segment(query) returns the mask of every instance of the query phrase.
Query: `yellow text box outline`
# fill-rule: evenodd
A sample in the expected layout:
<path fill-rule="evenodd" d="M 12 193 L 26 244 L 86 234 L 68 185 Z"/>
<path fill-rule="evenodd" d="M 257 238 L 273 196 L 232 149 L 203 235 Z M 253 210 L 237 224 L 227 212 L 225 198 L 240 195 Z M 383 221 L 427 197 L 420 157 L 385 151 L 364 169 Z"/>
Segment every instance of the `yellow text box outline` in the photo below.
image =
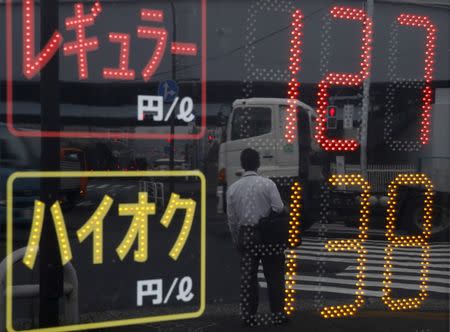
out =
<path fill-rule="evenodd" d="M 21 331 L 34 332 L 54 332 L 77 331 L 81 330 L 125 326 L 186 319 L 200 317 L 205 311 L 206 270 L 206 180 L 204 175 L 199 171 L 88 171 L 63 171 L 61 172 L 18 172 L 14 173 L 8 178 L 7 187 L 7 238 L 6 293 L 6 327 L 8 332 L 17 332 Z M 201 235 L 200 239 L 201 243 L 200 284 L 200 309 L 194 312 L 158 316 L 128 319 L 104 322 L 88 323 L 54 327 L 23 330 L 16 330 L 13 328 L 12 301 L 12 281 L 13 273 L 12 269 L 13 237 L 13 186 L 16 179 L 50 178 L 87 177 L 101 177 L 105 178 L 128 177 L 187 177 L 185 176 L 198 177 L 201 183 Z"/>

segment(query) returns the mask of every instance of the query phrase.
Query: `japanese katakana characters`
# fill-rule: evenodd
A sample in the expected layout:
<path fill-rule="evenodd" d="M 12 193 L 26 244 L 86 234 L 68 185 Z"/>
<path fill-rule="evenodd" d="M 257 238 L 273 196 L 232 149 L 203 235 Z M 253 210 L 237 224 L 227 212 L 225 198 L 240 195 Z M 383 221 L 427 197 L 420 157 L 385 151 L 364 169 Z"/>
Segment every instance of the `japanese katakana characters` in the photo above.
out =
<path fill-rule="evenodd" d="M 75 16 L 67 18 L 65 22 L 66 29 L 75 31 L 76 38 L 74 42 L 66 42 L 64 45 L 64 55 L 76 55 L 78 59 L 79 78 L 84 79 L 88 78 L 88 69 L 87 52 L 97 50 L 98 48 L 98 41 L 97 37 L 86 38 L 85 31 L 86 27 L 93 26 L 95 19 L 102 10 L 100 3 L 96 2 L 92 8 L 90 14 L 84 14 L 84 7 L 83 3 L 78 3 L 74 5 Z"/>
<path fill-rule="evenodd" d="M 77 236 L 80 243 L 82 243 L 91 233 L 93 237 L 93 264 L 103 264 L 103 231 L 104 219 L 108 213 L 112 205 L 114 200 L 106 194 L 102 201 L 96 210 L 93 214 L 84 225 L 84 226 L 77 231 Z"/>
<path fill-rule="evenodd" d="M 164 55 L 167 42 L 167 30 L 164 28 L 159 28 L 144 26 L 138 26 L 137 30 L 137 34 L 139 38 L 147 38 L 156 40 L 156 46 L 152 56 L 143 70 L 142 75 L 145 81 L 149 81 L 159 66 Z M 164 16 L 163 11 L 158 10 L 142 9 L 141 12 L 141 20 L 146 21 L 163 23 Z"/>
<path fill-rule="evenodd" d="M 137 240 L 138 249 L 134 253 L 134 260 L 137 262 L 145 262 L 148 258 L 148 216 L 156 214 L 156 205 L 153 203 L 148 203 L 148 196 L 147 192 L 141 192 L 139 195 L 139 202 L 136 204 L 119 204 L 119 215 L 124 216 L 133 216 L 133 219 L 129 229 L 126 235 L 116 251 L 120 259 L 123 260 L 130 250 L 134 242 Z"/>
<path fill-rule="evenodd" d="M 161 220 L 161 224 L 165 226 L 166 228 L 169 227 L 172 220 L 177 209 L 184 209 L 186 212 L 182 229 L 176 241 L 169 254 L 169 255 L 173 260 L 177 260 L 180 253 L 183 249 L 191 229 L 195 211 L 196 206 L 196 202 L 191 199 L 180 199 L 179 195 L 172 192 L 168 206 Z"/>
<path fill-rule="evenodd" d="M 62 35 L 57 31 L 54 32 L 52 36 L 43 49 L 35 56 L 35 30 L 34 26 L 35 22 L 34 17 L 35 17 L 34 12 L 35 7 L 34 4 L 34 0 L 23 0 L 23 16 L 22 20 L 23 26 L 23 74 L 29 79 L 33 78 L 48 62 L 58 50 L 63 40 Z"/>
<path fill-rule="evenodd" d="M 33 269 L 36 259 L 40 241 L 44 219 L 46 204 L 38 200 L 35 201 L 33 217 L 29 239 L 26 251 L 22 262 L 30 269 Z M 57 201 L 52 205 L 50 209 L 58 241 L 62 265 L 66 265 L 72 258 L 72 253 L 68 237 L 66 226 L 59 202 Z"/>
<path fill-rule="evenodd" d="M 65 19 L 65 28 L 69 31 L 75 31 L 75 40 L 70 42 L 64 42 L 63 49 L 65 56 L 75 55 L 77 59 L 79 80 L 85 80 L 89 77 L 88 62 L 88 53 L 100 49 L 99 41 L 96 36 L 86 37 L 86 28 L 94 25 L 97 17 L 103 10 L 100 2 L 96 1 L 87 15 L 84 11 L 84 3 L 75 3 L 74 8 L 74 16 Z M 63 43 L 63 36 L 59 31 L 55 31 L 46 45 L 36 56 L 35 51 L 34 0 L 24 0 L 22 21 L 23 25 L 23 73 L 29 79 L 33 78 L 48 62 L 55 54 Z M 141 72 L 144 81 L 149 81 L 158 69 L 166 52 L 169 34 L 166 28 L 162 26 L 156 26 L 139 25 L 136 30 L 138 38 L 155 40 L 156 44 L 149 60 Z M 118 67 L 114 68 L 103 67 L 102 75 L 104 79 L 125 80 L 135 80 L 135 70 L 129 67 L 131 40 L 130 34 L 118 32 L 109 32 L 108 36 L 110 43 L 120 43 Z M 171 54 L 187 56 L 196 56 L 198 52 L 196 43 L 173 42 L 169 45 Z M 141 8 L 140 13 L 141 20 L 158 24 L 164 23 L 164 10 Z"/>
<path fill-rule="evenodd" d="M 122 262 L 136 243 L 137 247 L 133 257 L 135 262 L 143 263 L 148 260 L 149 216 L 156 215 L 156 204 L 148 201 L 148 192 L 138 192 L 138 203 L 118 203 L 118 215 L 124 217 L 133 216 L 128 231 L 115 251 Z M 92 234 L 92 250 L 93 264 L 103 264 L 104 227 L 105 219 L 110 211 L 115 200 L 106 194 L 95 211 L 83 226 L 76 232 L 79 243 L 83 242 Z M 196 206 L 195 199 L 182 199 L 177 193 L 172 193 L 169 202 L 160 222 L 165 228 L 169 227 L 177 210 L 184 210 L 185 214 L 182 227 L 175 243 L 168 254 L 173 260 L 177 260 L 185 245 L 192 227 Z M 36 199 L 34 209 L 31 229 L 23 262 L 29 269 L 33 269 L 39 249 L 45 214 L 46 204 Z M 50 208 L 59 248 L 62 265 L 66 265 L 73 257 L 65 221 L 59 201 L 56 201 Z"/>

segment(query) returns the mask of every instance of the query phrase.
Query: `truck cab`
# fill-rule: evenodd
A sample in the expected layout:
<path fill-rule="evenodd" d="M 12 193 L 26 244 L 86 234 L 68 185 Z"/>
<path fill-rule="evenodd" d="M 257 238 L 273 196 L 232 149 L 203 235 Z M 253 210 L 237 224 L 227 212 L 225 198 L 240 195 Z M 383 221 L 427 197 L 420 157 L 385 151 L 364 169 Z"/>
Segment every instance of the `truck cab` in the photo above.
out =
<path fill-rule="evenodd" d="M 219 185 L 217 190 L 219 214 L 225 212 L 226 204 L 225 199 L 227 187 L 239 179 L 243 172 L 240 163 L 240 153 L 247 148 L 252 148 L 260 152 L 261 165 L 258 171 L 260 175 L 273 179 L 278 186 L 283 198 L 287 201 L 291 183 L 294 178 L 310 183 L 323 181 L 324 177 L 321 163 L 317 162 L 320 152 L 320 148 L 315 141 L 313 135 L 315 122 L 317 116 L 315 110 L 301 101 L 296 100 L 298 132 L 293 142 L 289 143 L 284 137 L 285 133 L 287 111 L 291 102 L 287 99 L 267 98 L 252 98 L 235 100 L 225 131 L 224 139 L 220 146 L 219 153 Z"/>

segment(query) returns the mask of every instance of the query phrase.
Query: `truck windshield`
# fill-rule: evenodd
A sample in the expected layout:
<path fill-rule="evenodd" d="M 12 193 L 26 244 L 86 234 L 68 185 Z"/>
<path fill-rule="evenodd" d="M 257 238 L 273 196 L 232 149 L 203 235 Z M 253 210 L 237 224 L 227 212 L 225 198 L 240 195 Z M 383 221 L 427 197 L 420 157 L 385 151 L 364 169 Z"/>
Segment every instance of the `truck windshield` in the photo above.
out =
<path fill-rule="evenodd" d="M 244 108 L 236 108 L 233 112 L 231 126 L 231 140 L 235 140 L 242 139 L 259 136 L 269 133 L 271 130 L 272 123 L 271 118 L 271 109 L 263 107 L 248 107 Z"/>

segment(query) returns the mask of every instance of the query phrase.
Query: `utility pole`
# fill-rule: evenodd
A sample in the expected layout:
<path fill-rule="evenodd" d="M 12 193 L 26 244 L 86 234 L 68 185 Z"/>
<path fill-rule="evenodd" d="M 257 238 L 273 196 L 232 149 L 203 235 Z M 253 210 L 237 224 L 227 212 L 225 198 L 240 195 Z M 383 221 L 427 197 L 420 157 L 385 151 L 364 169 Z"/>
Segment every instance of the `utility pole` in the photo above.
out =
<path fill-rule="evenodd" d="M 172 170 L 174 169 L 174 165 L 175 141 L 174 137 L 175 131 L 175 114 L 172 114 L 170 125 L 170 132 L 171 140 L 170 138 L 169 165 L 169 169 Z M 172 40 L 175 41 L 176 39 L 176 15 L 175 6 L 172 0 L 170 2 L 172 13 L 172 21 L 173 25 L 172 30 Z M 176 55 L 172 53 L 172 78 L 176 83 Z M 170 177 L 170 184 L 169 191 L 170 193 L 174 192 L 175 187 L 174 178 Z"/>
<path fill-rule="evenodd" d="M 59 185 L 59 179 L 41 178 L 41 200 L 46 204 L 46 208 L 40 244 L 39 285 L 39 322 L 41 328 L 59 326 L 59 301 L 63 295 L 63 270 L 59 256 L 59 249 L 55 230 L 49 208 L 58 199 Z M 60 131 L 59 96 L 59 57 L 57 52 L 41 72 L 40 81 L 41 125 L 42 131 Z M 58 0 L 41 0 L 40 20 L 41 40 L 41 48 L 43 48 L 59 25 L 59 12 Z M 41 171 L 58 171 L 60 167 L 60 139 L 41 137 Z"/>
<path fill-rule="evenodd" d="M 363 176 L 367 179 L 367 147 L 368 125 L 368 115 L 370 107 L 370 95 L 371 77 L 369 74 L 364 82 L 363 89 L 363 103 L 362 107 L 361 130 L 361 139 L 360 158 L 361 172 Z M 374 0 L 366 0 L 366 9 L 368 17 L 373 20 L 374 12 Z M 369 61 L 371 62 L 371 57 Z"/>

